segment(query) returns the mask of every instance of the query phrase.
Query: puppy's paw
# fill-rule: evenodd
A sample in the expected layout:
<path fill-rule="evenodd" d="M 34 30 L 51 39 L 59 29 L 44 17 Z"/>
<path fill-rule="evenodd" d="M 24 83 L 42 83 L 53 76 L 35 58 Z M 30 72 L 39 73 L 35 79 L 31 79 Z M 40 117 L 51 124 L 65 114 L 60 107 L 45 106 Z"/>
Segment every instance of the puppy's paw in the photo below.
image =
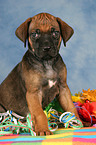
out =
<path fill-rule="evenodd" d="M 38 130 L 36 131 L 35 131 L 37 136 L 41 136 L 52 135 L 53 133 L 49 130 Z"/>

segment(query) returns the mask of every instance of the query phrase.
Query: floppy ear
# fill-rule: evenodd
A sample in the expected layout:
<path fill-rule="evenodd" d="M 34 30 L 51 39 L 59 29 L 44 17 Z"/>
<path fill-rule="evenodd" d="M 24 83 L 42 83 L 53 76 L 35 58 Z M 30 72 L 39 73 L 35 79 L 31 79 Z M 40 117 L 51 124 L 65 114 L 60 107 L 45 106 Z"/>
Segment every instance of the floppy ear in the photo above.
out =
<path fill-rule="evenodd" d="M 29 24 L 32 19 L 33 18 L 29 18 L 17 28 L 15 32 L 16 36 L 22 41 L 24 42 L 24 46 L 26 47 L 26 40 L 28 36 L 28 28 Z"/>
<path fill-rule="evenodd" d="M 73 35 L 74 31 L 68 24 L 63 21 L 58 17 L 57 18 L 56 17 L 57 21 L 59 24 L 61 32 L 61 35 L 63 39 L 64 46 L 66 46 L 66 42 L 69 40 L 72 35 Z"/>

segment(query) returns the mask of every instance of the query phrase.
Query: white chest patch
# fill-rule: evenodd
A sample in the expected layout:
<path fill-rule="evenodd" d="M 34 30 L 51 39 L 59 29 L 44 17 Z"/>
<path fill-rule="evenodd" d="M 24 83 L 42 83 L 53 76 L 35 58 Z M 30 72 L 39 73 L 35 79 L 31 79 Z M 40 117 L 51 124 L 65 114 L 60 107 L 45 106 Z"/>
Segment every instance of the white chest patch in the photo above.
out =
<path fill-rule="evenodd" d="M 48 79 L 48 84 L 50 88 L 54 86 L 55 85 L 57 81 L 49 80 Z"/>

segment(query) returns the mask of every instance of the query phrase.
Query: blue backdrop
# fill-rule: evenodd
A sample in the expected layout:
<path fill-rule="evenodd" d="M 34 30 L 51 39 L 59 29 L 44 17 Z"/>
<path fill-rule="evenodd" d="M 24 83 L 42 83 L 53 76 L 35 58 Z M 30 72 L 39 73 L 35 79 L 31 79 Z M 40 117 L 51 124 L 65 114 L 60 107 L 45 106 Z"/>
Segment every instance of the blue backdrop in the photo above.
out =
<path fill-rule="evenodd" d="M 79 0 L 81 1 L 73 0 L 48 0 L 14 0 L 0 0 L 0 84 L 19 61 L 20 62 L 23 56 L 27 49 L 23 47 L 23 43 L 15 36 L 15 31 L 17 27 L 29 17 L 31 17 L 41 12 L 47 12 L 59 17 L 67 23 L 72 27 L 73 27 L 74 31 L 75 32 L 73 36 L 67 43 L 67 47 L 64 47 L 62 42 L 60 53 L 62 56 L 67 66 L 68 75 L 68 79 L 67 79 L 69 87 L 70 88 L 72 93 L 74 94 L 75 92 L 82 91 L 82 89 L 96 89 L 96 1 L 94 0 Z"/>

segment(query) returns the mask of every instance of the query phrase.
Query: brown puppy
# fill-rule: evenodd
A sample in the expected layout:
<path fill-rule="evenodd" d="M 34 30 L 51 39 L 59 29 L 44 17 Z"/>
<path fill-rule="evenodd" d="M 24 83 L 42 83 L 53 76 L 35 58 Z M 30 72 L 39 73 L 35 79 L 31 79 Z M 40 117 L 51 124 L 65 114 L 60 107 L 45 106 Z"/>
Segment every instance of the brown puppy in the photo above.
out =
<path fill-rule="evenodd" d="M 37 135 L 48 135 L 52 133 L 48 130 L 48 125 L 46 116 L 43 111 L 43 110 L 56 96 L 62 107 L 65 111 L 73 111 L 78 118 L 78 115 L 76 109 L 71 109 L 75 107 L 74 106 L 71 98 L 71 94 L 66 81 L 67 73 L 66 67 L 59 53 L 60 43 L 61 45 L 61 40 L 63 39 L 64 44 L 66 47 L 66 43 L 72 35 L 73 33 L 73 29 L 67 24 L 59 18 L 51 15 L 47 13 L 40 13 L 40 14 L 28 19 L 18 27 L 16 31 L 16 35 L 19 39 L 23 41 L 26 47 L 26 40 L 28 43 L 28 49 L 24 56 L 23 57 L 22 61 L 17 65 L 3 82 L 0 86 L 0 112 L 4 112 L 6 108 L 6 110 L 12 110 L 17 113 L 22 115 L 25 116 L 30 112 L 32 115 L 35 127 L 35 131 Z"/>

